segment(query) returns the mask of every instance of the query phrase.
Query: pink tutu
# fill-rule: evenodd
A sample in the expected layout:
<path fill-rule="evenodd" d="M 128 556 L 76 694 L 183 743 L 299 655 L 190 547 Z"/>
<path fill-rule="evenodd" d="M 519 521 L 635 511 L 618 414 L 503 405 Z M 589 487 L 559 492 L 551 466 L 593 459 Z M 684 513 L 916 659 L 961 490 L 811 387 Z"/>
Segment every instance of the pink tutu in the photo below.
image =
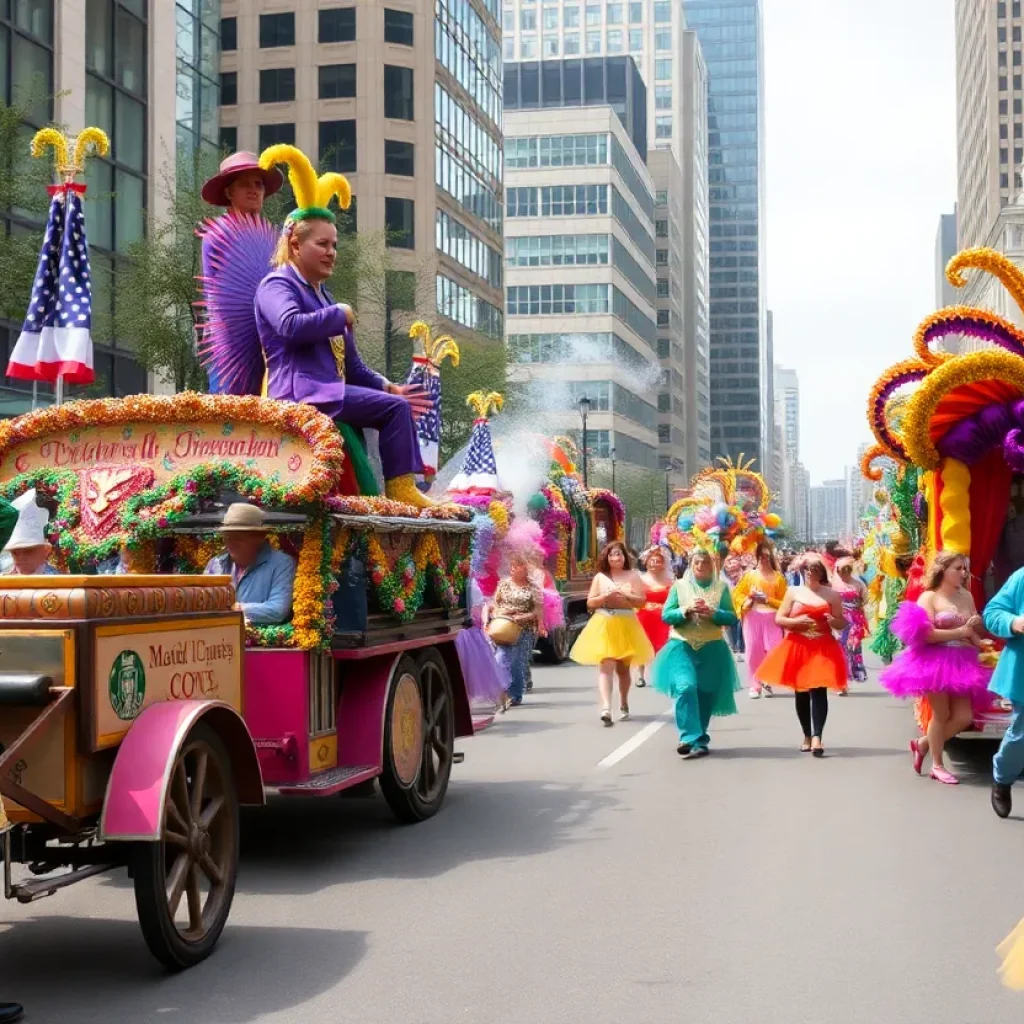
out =
<path fill-rule="evenodd" d="M 549 631 L 565 625 L 563 600 L 561 594 L 556 590 L 545 588 L 542 593 L 543 601 L 544 625 Z"/>
<path fill-rule="evenodd" d="M 929 644 L 926 639 L 931 629 L 931 621 L 924 610 L 912 602 L 903 602 L 893 621 L 892 630 L 907 646 L 880 675 L 881 684 L 894 695 L 903 698 L 918 698 L 934 692 L 943 692 L 959 696 L 974 696 L 987 690 L 992 671 L 980 664 L 977 647 L 957 644 Z"/>

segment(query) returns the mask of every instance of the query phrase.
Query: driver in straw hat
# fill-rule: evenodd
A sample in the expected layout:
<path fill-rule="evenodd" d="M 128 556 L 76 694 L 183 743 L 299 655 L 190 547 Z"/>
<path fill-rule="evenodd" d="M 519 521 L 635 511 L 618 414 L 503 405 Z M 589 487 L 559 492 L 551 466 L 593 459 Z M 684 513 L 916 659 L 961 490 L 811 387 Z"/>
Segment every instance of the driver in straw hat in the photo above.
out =
<path fill-rule="evenodd" d="M 206 574 L 231 575 L 235 587 L 239 607 L 249 625 L 277 625 L 285 623 L 291 619 L 296 562 L 291 556 L 270 546 L 264 511 L 246 502 L 236 502 L 228 506 L 219 530 L 223 537 L 226 552 L 210 560 L 205 570 Z"/>

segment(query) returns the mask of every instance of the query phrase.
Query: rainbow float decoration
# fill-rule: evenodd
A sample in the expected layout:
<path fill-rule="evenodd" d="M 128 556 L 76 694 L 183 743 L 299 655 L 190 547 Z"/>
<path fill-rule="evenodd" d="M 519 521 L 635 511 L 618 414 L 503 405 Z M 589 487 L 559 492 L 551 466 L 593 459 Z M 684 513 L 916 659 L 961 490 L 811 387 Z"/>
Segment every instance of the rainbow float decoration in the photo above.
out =
<path fill-rule="evenodd" d="M 651 543 L 666 545 L 677 555 L 688 554 L 696 548 L 743 555 L 752 553 L 761 539 L 775 539 L 782 526 L 781 518 L 769 510 L 772 495 L 765 479 L 753 469 L 754 460 L 745 461 L 742 454 L 736 463 L 727 458 L 719 458 L 717 465 L 707 467 L 693 478 L 688 489 L 670 508 L 664 520 L 652 528 Z"/>

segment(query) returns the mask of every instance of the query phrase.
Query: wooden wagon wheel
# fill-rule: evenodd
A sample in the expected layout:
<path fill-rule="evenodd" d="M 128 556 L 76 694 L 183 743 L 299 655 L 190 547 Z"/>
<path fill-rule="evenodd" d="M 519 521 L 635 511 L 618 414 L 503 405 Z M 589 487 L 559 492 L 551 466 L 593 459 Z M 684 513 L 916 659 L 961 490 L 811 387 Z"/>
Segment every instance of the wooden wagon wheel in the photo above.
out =
<path fill-rule="evenodd" d="M 414 823 L 435 815 L 442 805 L 447 790 L 454 758 L 455 716 L 451 683 L 442 656 L 431 647 L 415 657 L 403 656 L 396 667 L 386 710 L 382 774 L 379 779 L 381 791 L 394 814 L 403 823 Z"/>
<path fill-rule="evenodd" d="M 200 962 L 210 954 L 226 923 L 235 891 L 239 852 L 239 807 L 228 753 L 216 732 L 201 721 L 192 729 L 176 756 L 165 801 L 162 841 L 137 844 L 133 873 L 138 916 L 145 939 L 153 955 L 171 970 L 180 970 Z"/>

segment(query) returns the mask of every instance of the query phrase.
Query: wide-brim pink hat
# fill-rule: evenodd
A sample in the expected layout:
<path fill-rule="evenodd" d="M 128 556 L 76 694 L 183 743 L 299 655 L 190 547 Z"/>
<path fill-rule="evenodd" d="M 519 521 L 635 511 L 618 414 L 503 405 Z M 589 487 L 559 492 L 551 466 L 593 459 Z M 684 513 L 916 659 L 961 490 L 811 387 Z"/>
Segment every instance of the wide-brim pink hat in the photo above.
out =
<path fill-rule="evenodd" d="M 208 180 L 203 184 L 201 192 L 202 198 L 211 205 L 226 207 L 230 205 L 226 192 L 227 187 L 235 177 L 242 173 L 253 171 L 259 172 L 265 184 L 265 196 L 269 197 L 281 189 L 285 180 L 280 171 L 275 168 L 267 170 L 260 167 L 258 158 L 254 153 L 242 151 L 228 156 L 221 162 L 218 174 Z"/>

